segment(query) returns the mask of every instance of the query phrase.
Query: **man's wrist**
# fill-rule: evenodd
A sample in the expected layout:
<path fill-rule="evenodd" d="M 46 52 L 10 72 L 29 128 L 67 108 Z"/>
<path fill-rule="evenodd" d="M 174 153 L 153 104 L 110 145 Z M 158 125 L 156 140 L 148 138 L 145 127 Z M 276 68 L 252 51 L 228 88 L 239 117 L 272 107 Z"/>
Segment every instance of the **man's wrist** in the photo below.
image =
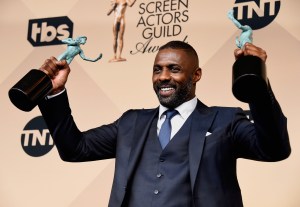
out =
<path fill-rule="evenodd" d="M 66 91 L 66 89 L 64 88 L 61 90 L 52 91 L 51 94 L 47 95 L 47 99 L 50 99 L 55 97 L 58 96 Z"/>

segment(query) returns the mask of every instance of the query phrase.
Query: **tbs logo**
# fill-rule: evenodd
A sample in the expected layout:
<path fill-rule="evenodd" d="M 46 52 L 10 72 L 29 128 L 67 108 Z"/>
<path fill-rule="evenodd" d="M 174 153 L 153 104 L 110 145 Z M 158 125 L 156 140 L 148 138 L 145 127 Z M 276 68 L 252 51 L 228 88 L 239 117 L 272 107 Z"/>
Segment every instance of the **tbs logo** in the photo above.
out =
<path fill-rule="evenodd" d="M 73 23 L 67 16 L 64 16 L 60 17 L 49 18 L 39 19 L 35 19 L 29 20 L 28 34 L 27 37 L 28 41 L 34 46 L 41 46 L 54 45 L 63 44 L 60 40 L 67 38 L 72 37 L 73 31 Z"/>
<path fill-rule="evenodd" d="M 42 156 L 46 154 L 53 148 L 54 144 L 48 129 L 47 128 L 46 124 L 42 116 L 39 116 L 29 121 L 26 126 L 25 126 L 22 134 L 21 135 L 21 143 L 24 151 L 29 155 L 34 157 L 38 157 Z"/>
<path fill-rule="evenodd" d="M 236 0 L 235 3 L 233 10 L 234 8 L 234 15 L 237 20 L 243 25 L 248 25 L 254 30 L 263 28 L 264 27 L 271 23 L 276 17 L 279 12 L 280 8 L 280 0 Z"/>

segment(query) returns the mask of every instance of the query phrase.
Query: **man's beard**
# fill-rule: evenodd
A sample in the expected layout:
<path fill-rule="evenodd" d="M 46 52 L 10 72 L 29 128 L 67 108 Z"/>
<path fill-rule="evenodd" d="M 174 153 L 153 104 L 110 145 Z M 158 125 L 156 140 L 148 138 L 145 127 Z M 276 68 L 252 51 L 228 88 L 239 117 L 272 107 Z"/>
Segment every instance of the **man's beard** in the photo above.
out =
<path fill-rule="evenodd" d="M 177 85 L 172 83 L 171 81 L 166 81 L 155 84 L 153 86 L 155 92 L 161 105 L 162 105 L 168 108 L 175 108 L 179 106 L 183 103 L 187 101 L 190 97 L 190 96 L 193 86 L 192 78 L 189 78 L 184 84 L 177 87 Z M 165 97 L 161 96 L 159 92 L 161 87 L 161 86 L 166 85 L 166 84 L 172 86 L 175 90 L 175 94 L 174 92 L 171 96 Z"/>

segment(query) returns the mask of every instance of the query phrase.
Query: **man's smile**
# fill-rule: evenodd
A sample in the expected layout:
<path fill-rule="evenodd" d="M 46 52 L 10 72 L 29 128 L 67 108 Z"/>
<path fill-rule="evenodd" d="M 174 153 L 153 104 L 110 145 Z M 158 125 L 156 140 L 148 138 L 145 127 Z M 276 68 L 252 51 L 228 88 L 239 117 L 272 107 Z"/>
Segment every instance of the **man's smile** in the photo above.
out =
<path fill-rule="evenodd" d="M 171 86 L 162 86 L 160 87 L 159 88 L 159 94 L 162 96 L 166 97 L 171 95 L 175 92 L 175 88 Z"/>

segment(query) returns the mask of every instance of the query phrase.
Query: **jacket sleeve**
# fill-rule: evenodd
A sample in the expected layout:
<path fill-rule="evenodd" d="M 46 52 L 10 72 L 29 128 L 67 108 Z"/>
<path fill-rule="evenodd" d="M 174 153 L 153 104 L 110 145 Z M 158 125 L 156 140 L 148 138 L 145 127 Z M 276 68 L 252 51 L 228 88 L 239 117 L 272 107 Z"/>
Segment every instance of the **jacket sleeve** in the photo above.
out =
<path fill-rule="evenodd" d="M 43 100 L 39 105 L 40 110 L 44 118 L 62 160 L 72 162 L 78 162 L 112 158 L 115 157 L 117 133 L 118 127 L 118 120 L 108 125 L 104 125 L 87 131 L 81 132 L 76 125 L 71 114 L 71 110 L 69 106 L 69 100 L 68 102 L 67 92 L 65 92 L 53 98 Z"/>
<path fill-rule="evenodd" d="M 263 161 L 278 161 L 288 158 L 291 152 L 287 127 L 287 119 L 284 115 L 279 104 L 276 99 L 269 84 L 268 88 L 260 95 L 256 102 L 248 104 L 255 124 L 248 124 L 242 112 L 238 113 L 232 125 L 232 130 L 234 139 L 236 156 L 238 159 L 239 157 Z"/>

